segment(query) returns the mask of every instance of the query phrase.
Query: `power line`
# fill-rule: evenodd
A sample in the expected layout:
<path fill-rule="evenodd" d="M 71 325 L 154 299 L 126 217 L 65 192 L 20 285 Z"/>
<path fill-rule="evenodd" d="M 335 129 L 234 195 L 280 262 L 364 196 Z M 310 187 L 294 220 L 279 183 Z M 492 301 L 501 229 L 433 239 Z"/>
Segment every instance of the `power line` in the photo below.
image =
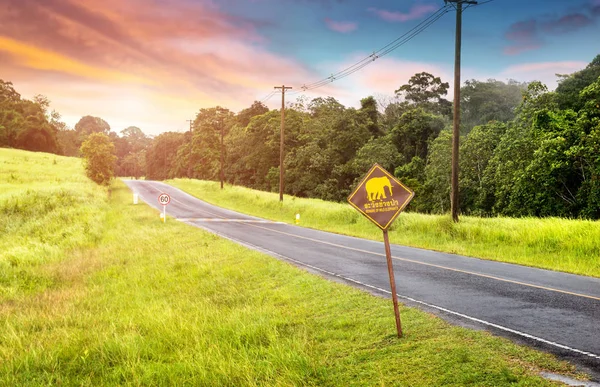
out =
<path fill-rule="evenodd" d="M 440 19 L 447 13 L 455 8 L 449 3 L 442 7 L 408 31 L 396 39 L 354 64 L 334 74 L 315 82 L 301 86 L 299 90 L 287 94 L 292 95 L 318 88 L 348 76 L 362 69 L 376 60 L 386 55 L 407 43 Z M 476 4 L 469 2 L 465 2 L 467 5 L 463 10 L 495 1 L 496 0 L 485 0 Z M 260 101 L 265 103 L 276 94 L 271 92 Z"/>
<path fill-rule="evenodd" d="M 263 97 L 260 101 L 261 103 L 265 103 L 266 102 L 271 98 L 278 92 L 276 91 L 271 91 L 267 96 Z"/>
<path fill-rule="evenodd" d="M 360 70 L 379 58 L 388 54 L 409 41 L 422 32 L 438 20 L 449 11 L 450 6 L 446 5 L 439 9 L 434 13 L 407 32 L 365 58 L 341 71 L 323 79 L 301 87 L 302 91 L 312 90 L 348 76 Z"/>

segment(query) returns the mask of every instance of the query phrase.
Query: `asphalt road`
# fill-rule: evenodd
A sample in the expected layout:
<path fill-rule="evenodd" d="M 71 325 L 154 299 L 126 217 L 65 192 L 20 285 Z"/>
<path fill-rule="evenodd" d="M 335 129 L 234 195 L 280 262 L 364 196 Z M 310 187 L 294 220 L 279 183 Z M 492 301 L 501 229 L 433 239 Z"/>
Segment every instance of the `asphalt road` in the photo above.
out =
<path fill-rule="evenodd" d="M 401 302 L 424 309 L 454 323 L 478 329 L 483 329 L 556 354 L 579 365 L 592 373 L 595 379 L 600 378 L 600 279 L 581 276 L 406 247 L 392 244 L 391 248 L 398 293 Z M 158 202 L 159 193 L 166 192 L 172 197 L 167 209 L 167 215 L 194 226 L 200 227 L 240 243 L 303 267 L 312 272 L 362 288 L 376 294 L 391 296 L 383 243 L 304 228 L 289 224 L 268 221 L 211 205 L 167 184 L 151 181 L 124 181 L 140 198 L 153 207 L 162 210 Z"/>

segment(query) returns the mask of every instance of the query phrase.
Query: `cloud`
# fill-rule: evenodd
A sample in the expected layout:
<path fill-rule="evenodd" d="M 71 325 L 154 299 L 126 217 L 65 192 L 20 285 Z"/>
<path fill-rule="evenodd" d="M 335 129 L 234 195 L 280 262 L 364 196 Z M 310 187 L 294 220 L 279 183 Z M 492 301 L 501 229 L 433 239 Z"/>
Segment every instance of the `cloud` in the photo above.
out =
<path fill-rule="evenodd" d="M 513 23 L 505 34 L 505 37 L 511 44 L 505 48 L 504 53 L 508 55 L 515 55 L 527 51 L 539 49 L 542 45 L 542 41 L 538 34 L 538 22 L 532 19 L 530 20 Z"/>
<path fill-rule="evenodd" d="M 146 124 L 153 131 L 170 130 L 194 115 L 199 107 L 221 104 L 235 110 L 249 106 L 252 100 L 262 97 L 283 79 L 292 83 L 315 77 L 311 71 L 295 59 L 274 54 L 267 49 L 265 40 L 256 30 L 265 22 L 224 14 L 216 3 L 181 0 L 150 1 L 146 0 L 105 0 L 101 3 L 95 0 L 0 0 L 0 56 L 3 66 L 3 77 L 12 81 L 27 99 L 38 93 L 46 94 L 72 127 L 78 117 L 96 112 L 114 126 L 113 122 L 137 121 L 143 130 Z"/>
<path fill-rule="evenodd" d="M 590 0 L 589 6 L 580 8 L 587 9 L 588 16 L 582 12 L 570 13 L 560 16 L 544 17 L 540 17 L 514 23 L 510 25 L 508 30 L 505 34 L 505 38 L 510 44 L 504 48 L 504 53 L 508 55 L 516 55 L 528 51 L 537 50 L 544 46 L 545 40 L 551 36 L 574 33 L 596 23 L 594 18 L 600 17 L 600 0 Z"/>
<path fill-rule="evenodd" d="M 329 29 L 336 32 L 345 33 L 351 32 L 357 29 L 357 23 L 352 22 L 336 21 L 326 18 L 325 21 L 326 24 Z"/>
<path fill-rule="evenodd" d="M 595 17 L 600 17 L 600 0 L 592 0 L 589 6 L 590 8 L 590 13 Z"/>
<path fill-rule="evenodd" d="M 558 19 L 547 22 L 543 25 L 544 31 L 550 34 L 563 34 L 575 31 L 593 24 L 593 20 L 589 17 L 580 13 L 566 15 Z"/>
<path fill-rule="evenodd" d="M 417 4 L 412 6 L 409 12 L 405 13 L 397 11 L 390 11 L 371 7 L 367 10 L 380 18 L 386 21 L 391 22 L 404 22 L 420 18 L 426 15 L 437 11 L 439 7 L 432 5 Z"/>

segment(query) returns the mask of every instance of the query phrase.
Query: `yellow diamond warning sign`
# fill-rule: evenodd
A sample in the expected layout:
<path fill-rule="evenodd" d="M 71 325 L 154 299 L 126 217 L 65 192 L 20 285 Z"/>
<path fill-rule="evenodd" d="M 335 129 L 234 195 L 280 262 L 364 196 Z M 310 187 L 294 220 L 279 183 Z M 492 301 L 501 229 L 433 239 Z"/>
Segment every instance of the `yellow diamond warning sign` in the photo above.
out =
<path fill-rule="evenodd" d="M 383 230 L 387 230 L 393 221 L 412 199 L 415 193 L 404 185 L 391 174 L 376 163 L 373 166 L 351 194 L 348 198 L 349 203 L 370 220 Z"/>

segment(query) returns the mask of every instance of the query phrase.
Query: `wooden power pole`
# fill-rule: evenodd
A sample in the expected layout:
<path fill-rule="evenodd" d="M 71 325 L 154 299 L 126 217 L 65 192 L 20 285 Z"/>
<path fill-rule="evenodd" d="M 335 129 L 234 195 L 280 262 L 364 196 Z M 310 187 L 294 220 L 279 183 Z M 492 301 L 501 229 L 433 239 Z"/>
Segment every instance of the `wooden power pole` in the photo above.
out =
<path fill-rule="evenodd" d="M 477 4 L 477 1 L 463 0 L 444 0 L 447 2 L 454 3 L 457 11 L 456 20 L 455 55 L 454 90 L 453 117 L 452 152 L 451 198 L 451 211 L 453 222 L 459 222 L 459 148 L 460 126 L 460 98 L 461 76 L 461 52 L 462 30 L 462 20 L 463 4 Z"/>
<path fill-rule="evenodd" d="M 190 148 L 188 164 L 188 172 L 187 174 L 190 179 L 192 178 L 192 159 L 193 139 L 193 132 L 192 130 L 193 120 L 187 120 L 190 124 Z"/>
<path fill-rule="evenodd" d="M 221 190 L 223 189 L 224 185 L 224 124 L 222 120 L 220 122 L 220 186 Z"/>
<path fill-rule="evenodd" d="M 284 137 L 285 103 L 285 91 L 293 87 L 287 87 L 284 85 L 281 86 L 274 87 L 274 89 L 281 89 L 282 95 L 281 118 L 280 141 L 280 174 L 279 191 L 280 201 L 283 201 L 284 179 Z"/>

